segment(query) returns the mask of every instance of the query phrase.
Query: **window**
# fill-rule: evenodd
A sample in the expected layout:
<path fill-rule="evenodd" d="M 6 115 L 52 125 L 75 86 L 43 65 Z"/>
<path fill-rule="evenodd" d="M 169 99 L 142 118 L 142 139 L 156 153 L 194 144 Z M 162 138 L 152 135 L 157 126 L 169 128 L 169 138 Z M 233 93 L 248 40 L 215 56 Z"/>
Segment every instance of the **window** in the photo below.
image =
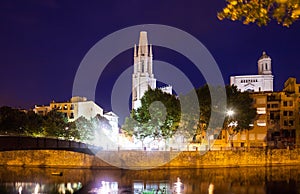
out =
<path fill-rule="evenodd" d="M 64 113 L 64 117 L 68 118 L 66 117 L 68 117 L 67 113 Z"/>
<path fill-rule="evenodd" d="M 68 106 L 65 104 L 63 108 L 63 110 L 68 110 Z"/>
<path fill-rule="evenodd" d="M 268 68 L 267 62 L 265 65 L 265 70 L 269 69 Z"/>
<path fill-rule="evenodd" d="M 284 120 L 284 126 L 288 126 L 288 121 L 286 120 Z"/>
<path fill-rule="evenodd" d="M 70 110 L 74 110 L 74 105 L 72 104 L 71 103 Z"/>
<path fill-rule="evenodd" d="M 293 111 L 289 111 L 289 116 L 293 116 Z"/>
<path fill-rule="evenodd" d="M 293 106 L 293 101 L 289 101 L 289 106 Z"/>
<path fill-rule="evenodd" d="M 278 108 L 279 107 L 278 104 L 273 104 L 272 103 L 271 108 Z"/>
<path fill-rule="evenodd" d="M 284 116 L 288 116 L 288 111 L 284 111 L 283 114 Z"/>
<path fill-rule="evenodd" d="M 266 114 L 266 108 L 264 107 L 258 107 L 257 110 L 257 114 Z"/>
<path fill-rule="evenodd" d="M 286 107 L 287 105 L 287 101 L 283 101 L 283 106 Z"/>
<path fill-rule="evenodd" d="M 144 65 L 142 63 L 141 68 L 141 72 L 144 72 Z"/>
<path fill-rule="evenodd" d="M 294 126 L 294 120 L 289 120 L 289 126 Z"/>
<path fill-rule="evenodd" d="M 71 112 L 70 117 L 70 119 L 74 119 L 74 114 L 75 113 Z"/>

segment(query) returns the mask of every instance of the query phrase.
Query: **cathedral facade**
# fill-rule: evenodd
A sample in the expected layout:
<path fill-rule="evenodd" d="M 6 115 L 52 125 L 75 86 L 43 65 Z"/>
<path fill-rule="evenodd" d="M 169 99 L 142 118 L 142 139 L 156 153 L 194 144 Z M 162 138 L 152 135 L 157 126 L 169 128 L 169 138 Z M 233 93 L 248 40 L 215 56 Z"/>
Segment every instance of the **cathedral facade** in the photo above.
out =
<path fill-rule="evenodd" d="M 230 79 L 230 85 L 234 85 L 238 87 L 236 88 L 242 92 L 246 91 L 251 92 L 272 92 L 273 90 L 273 80 L 274 76 L 272 74 L 271 62 L 271 58 L 265 53 L 267 52 L 263 52 L 262 56 L 259 59 L 257 65 L 258 63 L 258 75 L 249 75 L 231 76 Z"/>

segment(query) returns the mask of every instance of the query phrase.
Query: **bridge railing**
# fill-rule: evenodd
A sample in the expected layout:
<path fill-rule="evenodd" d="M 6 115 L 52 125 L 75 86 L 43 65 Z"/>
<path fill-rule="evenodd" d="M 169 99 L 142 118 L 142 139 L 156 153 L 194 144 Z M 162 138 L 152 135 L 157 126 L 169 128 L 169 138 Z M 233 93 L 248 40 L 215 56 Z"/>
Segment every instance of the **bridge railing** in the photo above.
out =
<path fill-rule="evenodd" d="M 93 152 L 97 150 L 101 150 L 103 148 L 92 145 L 76 141 L 58 139 L 58 138 L 37 137 L 19 136 L 0 136 L 0 151 L 21 150 L 44 150 L 48 149 L 55 150 L 68 150 L 72 151 L 88 153 L 89 154 L 93 154 Z"/>

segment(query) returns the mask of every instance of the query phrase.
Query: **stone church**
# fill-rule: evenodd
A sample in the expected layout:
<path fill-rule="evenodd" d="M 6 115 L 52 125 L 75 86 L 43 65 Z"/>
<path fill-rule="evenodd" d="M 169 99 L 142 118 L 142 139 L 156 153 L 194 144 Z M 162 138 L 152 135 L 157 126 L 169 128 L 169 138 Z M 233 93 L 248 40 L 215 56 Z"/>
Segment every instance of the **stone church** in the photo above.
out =
<path fill-rule="evenodd" d="M 153 58 L 152 45 L 148 43 L 147 32 L 145 31 L 141 31 L 140 34 L 138 48 L 135 44 L 134 47 L 134 71 L 132 75 L 132 109 L 137 109 L 142 106 L 141 105 L 141 99 L 150 86 L 151 90 L 156 88 L 156 80 L 154 76 L 153 69 Z M 167 86 L 159 89 L 163 90 L 162 91 L 167 93 L 172 94 L 172 88 L 171 86 Z"/>
<path fill-rule="evenodd" d="M 271 58 L 265 53 L 267 52 L 263 52 L 262 56 L 259 59 L 257 63 L 258 65 L 258 75 L 247 75 L 231 76 L 230 79 L 230 85 L 234 85 L 242 92 L 246 91 L 251 92 L 272 92 L 273 90 L 273 80 L 274 76 L 272 75 L 272 71 L 271 66 L 272 66 L 271 62 Z"/>

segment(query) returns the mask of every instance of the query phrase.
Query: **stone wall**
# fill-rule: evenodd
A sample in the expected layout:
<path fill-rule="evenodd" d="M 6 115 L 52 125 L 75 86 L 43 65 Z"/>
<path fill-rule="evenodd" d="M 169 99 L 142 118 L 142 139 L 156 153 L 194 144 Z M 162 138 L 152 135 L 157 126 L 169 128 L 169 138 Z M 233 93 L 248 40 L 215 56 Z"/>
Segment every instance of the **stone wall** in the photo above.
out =
<path fill-rule="evenodd" d="M 147 151 L 119 151 L 114 152 L 104 151 L 99 152 L 95 155 L 92 155 L 69 151 L 57 150 L 48 150 L 6 151 L 0 152 L 0 165 L 25 166 L 52 167 L 90 168 L 111 168 L 115 166 L 123 168 L 136 169 L 152 168 L 156 167 L 165 168 L 198 168 L 221 167 L 254 166 L 290 165 L 296 165 L 300 164 L 300 149 L 288 150 L 277 149 L 269 150 L 258 150 L 242 151 L 210 151 L 204 154 L 200 154 L 200 152 L 163 152 L 159 151 L 155 152 Z"/>

